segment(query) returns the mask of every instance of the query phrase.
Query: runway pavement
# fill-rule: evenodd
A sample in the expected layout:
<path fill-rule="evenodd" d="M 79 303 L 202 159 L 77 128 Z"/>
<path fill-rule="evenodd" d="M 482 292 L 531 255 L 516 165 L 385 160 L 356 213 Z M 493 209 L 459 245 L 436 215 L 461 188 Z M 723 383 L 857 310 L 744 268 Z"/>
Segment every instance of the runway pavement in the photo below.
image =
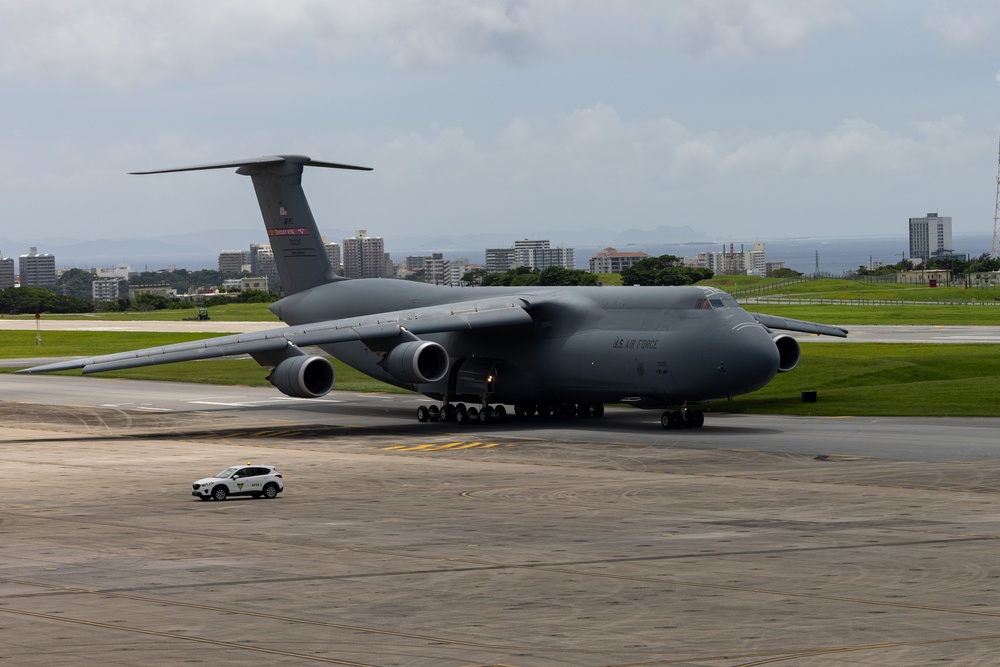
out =
<path fill-rule="evenodd" d="M 271 390 L 71 377 L 0 376 L 0 446 L 4 483 L 0 498 L 0 665 L 346 664 L 351 665 L 704 665 L 990 665 L 1000 649 L 997 544 L 1000 533 L 1000 451 L 994 441 L 998 420 L 822 419 L 710 415 L 703 430 L 662 431 L 654 414 L 612 408 L 603 420 L 537 421 L 468 429 L 413 420 L 418 397 L 337 393 L 318 401 L 290 401 Z M 199 501 L 190 496 L 190 482 L 232 463 L 249 460 L 277 465 L 286 477 L 287 491 L 275 500 Z"/>

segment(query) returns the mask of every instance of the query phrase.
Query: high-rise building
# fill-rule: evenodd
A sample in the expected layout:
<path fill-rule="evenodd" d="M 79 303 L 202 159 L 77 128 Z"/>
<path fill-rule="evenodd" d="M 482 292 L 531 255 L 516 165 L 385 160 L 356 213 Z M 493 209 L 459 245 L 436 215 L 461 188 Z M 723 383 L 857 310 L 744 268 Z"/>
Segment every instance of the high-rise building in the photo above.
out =
<path fill-rule="evenodd" d="M 731 243 L 728 251 L 700 253 L 697 257 L 690 260 L 685 259 L 685 265 L 692 267 L 702 267 L 707 268 L 719 275 L 740 275 L 763 276 L 767 275 L 767 263 L 764 243 L 758 242 L 754 244 L 753 250 L 745 250 L 741 247 L 738 252 Z"/>
<path fill-rule="evenodd" d="M 19 265 L 20 283 L 22 287 L 49 286 L 55 284 L 56 280 L 54 255 L 46 253 L 38 255 L 36 247 L 31 247 L 29 253 L 19 257 Z"/>
<path fill-rule="evenodd" d="M 633 266 L 640 261 L 649 257 L 646 253 L 638 251 L 626 252 L 620 252 L 612 247 L 608 247 L 592 256 L 589 261 L 590 269 L 590 273 L 619 273 Z"/>
<path fill-rule="evenodd" d="M 258 246 L 255 255 L 256 268 L 252 272 L 255 277 L 265 277 L 272 291 L 276 291 L 280 290 L 281 283 L 273 253 L 270 247 L 264 246 Z"/>
<path fill-rule="evenodd" d="M 925 262 L 931 259 L 949 257 L 953 255 L 952 234 L 952 221 L 950 216 L 943 217 L 934 212 L 922 218 L 909 218 L 909 234 L 910 258 L 923 260 Z"/>
<path fill-rule="evenodd" d="M 218 270 L 220 274 L 227 275 L 237 275 L 250 270 L 251 261 L 249 250 L 226 250 L 219 253 L 218 261 Z"/>
<path fill-rule="evenodd" d="M 0 255 L 0 289 L 5 289 L 15 287 L 15 276 L 14 259 L 3 257 L 1 252 Z"/>
<path fill-rule="evenodd" d="M 548 240 L 524 240 L 515 241 L 514 248 L 515 261 L 517 266 L 524 266 L 538 270 L 543 270 L 551 266 L 557 266 L 575 270 L 575 248 L 551 248 Z"/>
<path fill-rule="evenodd" d="M 492 273 L 503 273 L 508 271 L 516 266 L 514 248 L 487 248 L 485 251 L 485 270 Z"/>
<path fill-rule="evenodd" d="M 380 278 L 389 275 L 386 271 L 386 255 L 384 251 L 384 240 L 380 237 L 369 237 L 366 230 L 356 230 L 354 237 L 344 239 L 342 243 L 344 275 L 350 278 Z"/>
<path fill-rule="evenodd" d="M 450 260 L 450 273 L 451 277 L 448 284 L 455 286 L 460 286 L 464 283 L 461 282 L 465 275 L 471 268 L 469 259 L 465 257 L 455 257 Z"/>
<path fill-rule="evenodd" d="M 432 253 L 432 256 L 424 258 L 424 281 L 429 284 L 442 285 L 451 284 L 451 270 L 450 261 L 444 258 L 442 253 Z"/>
<path fill-rule="evenodd" d="M 324 243 L 324 247 L 334 273 L 337 275 L 341 275 L 342 271 L 341 264 L 341 249 L 340 244 L 333 242 Z"/>
<path fill-rule="evenodd" d="M 119 298 L 120 279 L 116 277 L 98 277 L 93 280 L 92 285 L 92 299 L 96 302 L 109 302 L 114 301 Z"/>

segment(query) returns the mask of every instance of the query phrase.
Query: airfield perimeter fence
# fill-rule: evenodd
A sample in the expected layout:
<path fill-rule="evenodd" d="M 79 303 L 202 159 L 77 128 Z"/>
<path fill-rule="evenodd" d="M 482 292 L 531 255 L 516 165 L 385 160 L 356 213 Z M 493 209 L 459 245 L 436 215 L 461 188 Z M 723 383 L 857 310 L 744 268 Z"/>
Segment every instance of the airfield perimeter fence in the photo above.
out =
<path fill-rule="evenodd" d="M 830 278 L 857 281 L 872 284 L 890 284 L 929 287 L 928 279 L 924 277 L 910 276 L 902 276 L 895 274 L 859 275 L 853 272 L 839 275 L 821 273 L 745 287 L 735 290 L 727 290 L 729 294 L 744 304 L 754 303 L 761 304 L 873 306 L 930 305 L 981 305 L 996 306 L 1000 305 L 1000 297 L 938 300 L 910 300 L 902 298 L 868 298 L 846 299 L 780 295 L 773 294 L 776 290 L 821 279 Z M 980 294 L 985 291 L 996 293 L 997 284 L 975 284 L 964 276 L 957 276 L 937 283 L 940 287 L 963 286 Z"/>
<path fill-rule="evenodd" d="M 924 300 L 888 299 L 840 299 L 776 296 L 759 296 L 740 299 L 742 303 L 751 304 L 816 305 L 869 306 L 935 305 L 1000 306 L 1000 300 L 979 300 L 974 298 L 970 301 L 966 300 Z"/>

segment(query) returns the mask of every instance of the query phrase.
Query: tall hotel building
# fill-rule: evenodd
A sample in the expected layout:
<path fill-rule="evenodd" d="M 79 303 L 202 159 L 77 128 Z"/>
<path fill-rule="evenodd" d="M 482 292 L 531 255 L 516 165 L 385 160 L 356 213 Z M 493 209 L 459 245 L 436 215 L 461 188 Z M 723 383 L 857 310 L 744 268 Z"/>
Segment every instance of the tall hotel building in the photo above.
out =
<path fill-rule="evenodd" d="M 910 255 L 911 259 L 920 259 L 926 262 L 931 259 L 941 257 L 948 257 L 953 254 L 952 231 L 952 220 L 950 216 L 942 217 L 935 213 L 928 213 L 926 217 L 920 218 L 909 218 L 909 235 Z"/>
<path fill-rule="evenodd" d="M 344 239 L 342 246 L 344 276 L 351 278 L 381 278 L 387 276 L 384 243 L 382 237 L 371 237 L 367 235 L 367 230 L 356 230 L 354 237 Z"/>
<path fill-rule="evenodd" d="M 19 256 L 19 265 L 20 283 L 22 287 L 50 286 L 56 283 L 55 262 L 54 254 L 37 254 L 37 247 L 31 247 L 28 254 Z"/>
<path fill-rule="evenodd" d="M 15 287 L 15 264 L 13 258 L 7 258 L 2 256 L 0 252 L 0 289 L 5 289 Z"/>

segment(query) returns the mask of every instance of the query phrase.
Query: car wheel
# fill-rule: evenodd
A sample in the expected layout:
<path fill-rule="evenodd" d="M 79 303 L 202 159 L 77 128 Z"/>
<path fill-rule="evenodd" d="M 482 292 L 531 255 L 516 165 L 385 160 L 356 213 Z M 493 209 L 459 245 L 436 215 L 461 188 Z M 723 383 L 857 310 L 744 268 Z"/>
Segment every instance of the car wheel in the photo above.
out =
<path fill-rule="evenodd" d="M 228 488 L 223 484 L 219 484 L 212 489 L 211 495 L 213 499 L 218 501 L 222 501 L 226 499 L 228 494 Z"/>
<path fill-rule="evenodd" d="M 268 499 L 272 499 L 276 497 L 278 493 L 278 488 L 276 484 L 270 483 L 265 486 L 263 492 L 264 497 Z"/>

